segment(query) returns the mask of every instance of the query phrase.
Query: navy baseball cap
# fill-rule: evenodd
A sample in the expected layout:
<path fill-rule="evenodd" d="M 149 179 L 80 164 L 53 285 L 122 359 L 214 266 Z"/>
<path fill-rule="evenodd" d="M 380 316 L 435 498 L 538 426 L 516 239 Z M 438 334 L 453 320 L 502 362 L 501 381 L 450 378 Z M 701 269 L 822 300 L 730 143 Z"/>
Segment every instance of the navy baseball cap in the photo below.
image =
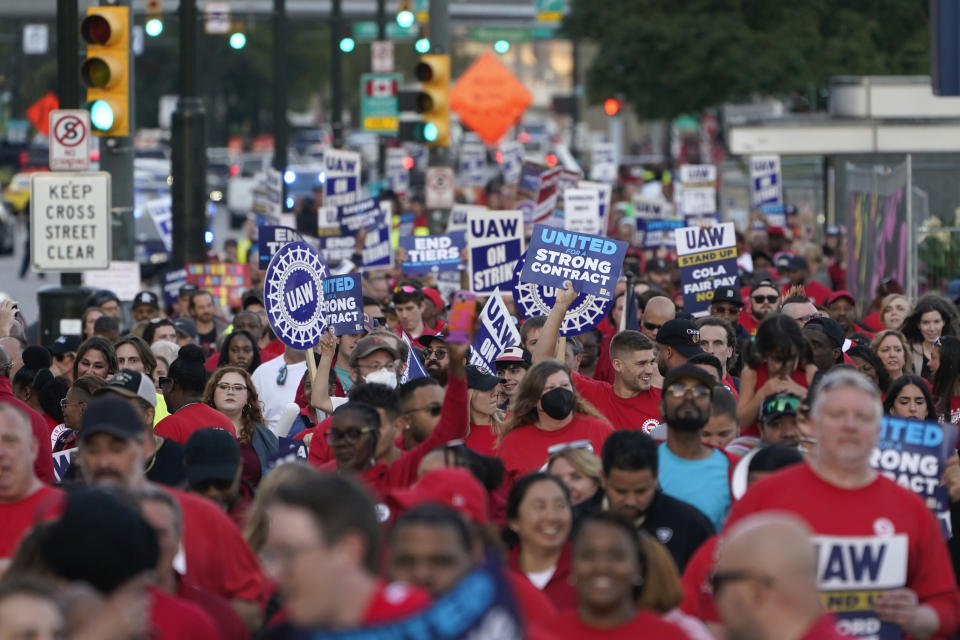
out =
<path fill-rule="evenodd" d="M 657 343 L 672 347 L 688 358 L 703 352 L 699 344 L 700 340 L 700 334 L 699 329 L 695 323 L 688 319 L 674 319 L 667 322 L 660 328 L 656 338 Z"/>
<path fill-rule="evenodd" d="M 714 290 L 714 296 L 712 302 L 726 302 L 734 304 L 741 307 L 743 306 L 743 301 L 739 291 L 735 288 L 730 286 L 721 286 Z"/>

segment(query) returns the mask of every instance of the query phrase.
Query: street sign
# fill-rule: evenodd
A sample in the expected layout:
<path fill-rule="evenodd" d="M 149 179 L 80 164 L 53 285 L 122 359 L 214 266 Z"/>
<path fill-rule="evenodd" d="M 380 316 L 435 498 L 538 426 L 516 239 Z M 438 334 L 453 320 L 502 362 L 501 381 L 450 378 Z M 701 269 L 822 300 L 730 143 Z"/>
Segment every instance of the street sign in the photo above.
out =
<path fill-rule="evenodd" d="M 392 73 L 395 69 L 394 46 L 392 41 L 382 41 L 378 40 L 371 43 L 371 70 L 375 73 Z"/>
<path fill-rule="evenodd" d="M 500 40 L 504 40 L 511 43 L 527 42 L 531 40 L 533 35 L 531 29 L 523 27 L 475 27 L 470 29 L 469 33 L 470 40 L 478 42 L 495 42 Z"/>
<path fill-rule="evenodd" d="M 419 33 L 419 29 L 417 25 L 412 25 L 409 27 L 400 27 L 395 21 L 387 22 L 386 29 L 386 37 L 391 40 L 402 40 L 413 39 L 417 37 Z M 376 22 L 370 21 L 359 21 L 353 23 L 352 31 L 354 39 L 358 41 L 371 41 L 376 40 L 378 31 Z"/>
<path fill-rule="evenodd" d="M 42 55 L 48 53 L 49 43 L 49 29 L 47 24 L 26 24 L 23 28 L 23 53 L 30 55 Z"/>
<path fill-rule="evenodd" d="M 561 22 L 565 10 L 565 0 L 536 0 L 536 19 L 540 22 Z"/>
<path fill-rule="evenodd" d="M 371 73 L 361 75 L 361 122 L 365 131 L 379 133 L 396 133 L 398 126 L 398 102 L 397 95 L 402 78 L 401 74 L 385 73 Z"/>
<path fill-rule="evenodd" d="M 426 205 L 428 209 L 448 209 L 454 206 L 454 173 L 452 168 L 448 167 L 429 167 L 426 172 Z"/>
<path fill-rule="evenodd" d="M 462 122 L 472 129 L 487 145 L 495 145 L 511 127 L 516 124 L 533 101 L 532 95 L 507 67 L 502 64 L 493 53 L 487 52 L 479 57 L 458 80 L 449 94 L 450 106 L 461 118 Z"/>
<path fill-rule="evenodd" d="M 49 161 L 49 168 L 54 171 L 86 171 L 90 164 L 90 122 L 89 111 L 82 109 L 72 109 L 70 110 L 55 110 L 50 112 Z"/>
<path fill-rule="evenodd" d="M 106 172 L 68 173 L 46 173 L 31 173 L 31 232 L 30 236 L 33 267 L 36 271 L 68 271 L 72 272 L 109 268 L 111 256 L 111 225 L 110 174 Z"/>
<path fill-rule="evenodd" d="M 204 29 L 206 34 L 215 35 L 220 35 L 229 33 L 231 29 L 231 10 L 229 2 L 208 2 L 204 9 Z"/>

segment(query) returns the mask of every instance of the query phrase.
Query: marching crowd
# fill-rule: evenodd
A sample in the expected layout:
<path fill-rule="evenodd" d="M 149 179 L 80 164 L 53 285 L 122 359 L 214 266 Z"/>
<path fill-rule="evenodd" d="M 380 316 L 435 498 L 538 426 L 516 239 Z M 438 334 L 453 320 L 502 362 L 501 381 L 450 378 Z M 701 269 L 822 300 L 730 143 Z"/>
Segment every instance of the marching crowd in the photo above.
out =
<path fill-rule="evenodd" d="M 385 271 L 364 273 L 363 332 L 324 336 L 311 354 L 284 345 L 269 326 L 261 291 L 249 290 L 238 309 L 219 309 L 212 294 L 188 284 L 168 309 L 152 291 L 138 293 L 128 314 L 111 291 L 95 291 L 82 318 L 83 333 L 43 346 L 26 343 L 26 322 L 13 299 L 0 303 L 0 638 L 307 638 L 362 627 L 374 637 L 470 637 L 471 628 L 456 625 L 487 591 L 463 591 L 486 571 L 499 577 L 495 591 L 510 622 L 471 637 L 811 640 L 841 638 L 951 638 L 960 624 L 960 543 L 940 525 L 960 526 L 960 459 L 953 454 L 939 479 L 950 497 L 950 522 L 939 522 L 921 498 L 876 471 L 870 462 L 885 415 L 938 423 L 945 433 L 960 422 L 960 325 L 956 302 L 933 292 L 911 301 L 896 280 L 884 280 L 866 309 L 845 289 L 842 230 L 828 227 L 821 245 L 794 228 L 765 227 L 740 237 L 742 288 L 717 288 L 706 317 L 685 315 L 674 255 L 632 247 L 607 318 L 579 336 L 560 338 L 561 325 L 578 292 L 568 283 L 548 315 L 523 319 L 506 295 L 522 341 L 498 354 L 493 372 L 469 363 L 468 345 L 446 333 L 449 305 L 432 278 Z M 614 208 L 611 236 L 632 223 L 627 206 Z M 412 362 L 420 362 L 427 375 L 413 378 Z"/>

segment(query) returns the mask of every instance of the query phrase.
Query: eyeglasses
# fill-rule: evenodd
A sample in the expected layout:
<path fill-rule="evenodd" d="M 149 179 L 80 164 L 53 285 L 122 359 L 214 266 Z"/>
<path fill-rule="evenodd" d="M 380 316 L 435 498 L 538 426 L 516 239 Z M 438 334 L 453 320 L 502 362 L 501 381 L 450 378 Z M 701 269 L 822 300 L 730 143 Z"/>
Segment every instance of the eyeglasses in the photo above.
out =
<path fill-rule="evenodd" d="M 758 581 L 767 586 L 772 585 L 773 581 L 771 577 L 744 570 L 734 570 L 722 571 L 718 570 L 713 572 L 709 577 L 709 581 L 712 591 L 714 597 L 716 597 L 724 586 L 732 582 L 750 580 Z"/>
<path fill-rule="evenodd" d="M 595 452 L 591 441 L 587 440 L 579 440 L 556 444 L 547 448 L 548 457 L 565 450 L 570 449 L 578 449 L 590 451 L 591 453 Z"/>
<path fill-rule="evenodd" d="M 285 362 L 284 362 L 280 369 L 276 378 L 276 384 L 281 386 L 284 385 L 287 379 L 287 366 Z"/>
<path fill-rule="evenodd" d="M 441 349 L 427 349 L 423 351 L 423 359 L 426 360 L 431 359 L 442 360 L 447 357 L 448 351 Z"/>
<path fill-rule="evenodd" d="M 772 304 L 777 302 L 779 299 L 779 295 L 769 295 L 765 296 L 761 295 L 752 296 L 753 301 L 758 304 L 765 302 Z"/>
<path fill-rule="evenodd" d="M 325 434 L 325 438 L 329 445 L 340 441 L 344 441 L 348 444 L 356 444 L 366 434 L 378 430 L 373 427 L 365 427 L 363 428 L 350 428 L 343 431 L 334 431 L 332 429 Z"/>
<path fill-rule="evenodd" d="M 236 384 L 218 383 L 215 388 L 225 392 L 231 392 L 240 393 L 248 390 L 248 387 L 246 385 Z"/>
<path fill-rule="evenodd" d="M 366 365 L 356 365 L 356 368 L 362 372 L 367 370 L 367 372 L 382 369 L 389 371 L 395 372 L 398 364 L 397 360 L 389 363 L 378 363 Z"/>
<path fill-rule="evenodd" d="M 158 380 L 158 383 L 161 388 L 165 386 L 172 381 L 170 377 L 165 376 L 161 376 Z"/>
<path fill-rule="evenodd" d="M 429 404 L 419 407 L 408 410 L 404 412 L 405 415 L 422 411 L 426 411 L 433 417 L 437 417 L 441 415 L 442 409 L 442 403 L 429 403 Z"/>
<path fill-rule="evenodd" d="M 694 398 L 701 398 L 709 395 L 710 391 L 706 386 L 698 384 L 691 385 L 687 385 L 679 383 L 675 383 L 667 387 L 663 390 L 675 398 L 679 398 L 685 396 L 689 391 Z"/>
<path fill-rule="evenodd" d="M 72 403 L 68 402 L 66 398 L 64 398 L 60 400 L 59 405 L 61 409 L 65 409 L 67 406 L 74 405 L 79 405 L 86 404 L 83 402 L 76 402 Z"/>
<path fill-rule="evenodd" d="M 643 325 L 647 330 L 652 331 L 659 331 L 662 327 L 662 325 L 645 321 L 643 321 Z"/>
<path fill-rule="evenodd" d="M 192 485 L 192 488 L 198 492 L 203 493 L 212 488 L 218 491 L 224 492 L 229 490 L 233 484 L 233 480 L 215 479 L 206 479 Z"/>
<path fill-rule="evenodd" d="M 724 305 L 714 304 L 711 308 L 714 313 L 721 314 L 734 315 L 740 313 L 740 308 L 733 305 Z"/>

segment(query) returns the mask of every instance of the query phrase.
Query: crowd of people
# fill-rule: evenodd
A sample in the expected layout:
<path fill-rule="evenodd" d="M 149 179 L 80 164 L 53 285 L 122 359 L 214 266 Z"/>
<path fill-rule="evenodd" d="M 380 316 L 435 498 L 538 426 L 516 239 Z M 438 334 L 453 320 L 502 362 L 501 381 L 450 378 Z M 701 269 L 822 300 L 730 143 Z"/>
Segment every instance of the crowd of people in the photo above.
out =
<path fill-rule="evenodd" d="M 505 295 L 522 341 L 499 352 L 490 369 L 470 363 L 469 345 L 446 333 L 450 302 L 432 276 L 411 277 L 395 270 L 363 273 L 363 330 L 356 334 L 325 333 L 312 353 L 285 346 L 270 328 L 261 291 L 250 289 L 237 309 L 220 309 L 212 293 L 187 284 L 167 309 L 153 291 L 142 291 L 127 309 L 111 291 L 97 291 L 89 298 L 80 336 L 63 335 L 50 345 L 30 345 L 16 301 L 0 301 L 0 638 L 299 638 L 361 627 L 389 636 L 388 626 L 419 623 L 419 637 L 468 637 L 452 620 L 470 611 L 462 595 L 474 575 L 496 575 L 507 621 L 470 637 L 813 640 L 851 637 L 951 638 L 960 624 L 960 542 L 947 535 L 923 499 L 877 472 L 870 462 L 885 415 L 938 423 L 945 433 L 960 422 L 960 325 L 956 303 L 933 291 L 911 301 L 896 280 L 884 280 L 868 308 L 859 309 L 845 282 L 842 233 L 830 227 L 821 246 L 794 229 L 767 228 L 741 236 L 741 288 L 716 288 L 707 316 L 684 314 L 675 255 L 632 247 L 607 317 L 581 335 L 561 338 L 562 323 L 578 293 L 569 282 L 547 316 L 523 318 Z M 960 459 L 953 455 L 940 479 L 949 494 L 952 527 L 960 525 Z M 629 206 L 615 206 L 609 232 L 632 241 Z"/>

